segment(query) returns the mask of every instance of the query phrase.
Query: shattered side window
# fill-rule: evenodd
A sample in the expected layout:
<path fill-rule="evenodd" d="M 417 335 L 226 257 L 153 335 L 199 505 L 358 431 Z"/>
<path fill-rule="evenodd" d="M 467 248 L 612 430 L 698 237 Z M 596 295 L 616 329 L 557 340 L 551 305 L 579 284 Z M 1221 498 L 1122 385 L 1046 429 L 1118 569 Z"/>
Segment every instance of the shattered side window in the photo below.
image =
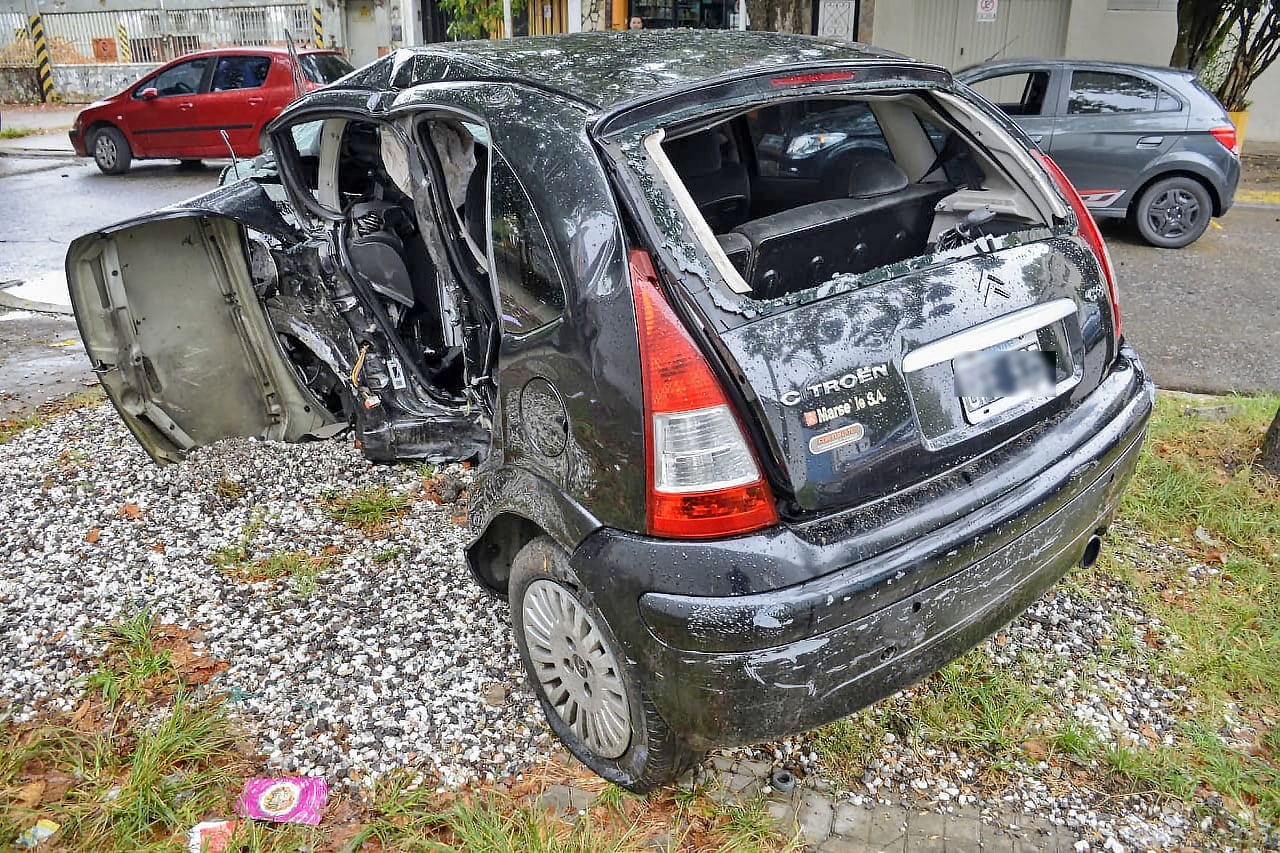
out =
<path fill-rule="evenodd" d="M 553 256 L 549 241 L 528 197 L 514 172 L 504 158 L 495 154 L 492 159 L 490 192 L 491 236 L 495 275 L 501 300 L 504 329 L 521 335 L 560 319 L 565 303 L 563 284 Z"/>

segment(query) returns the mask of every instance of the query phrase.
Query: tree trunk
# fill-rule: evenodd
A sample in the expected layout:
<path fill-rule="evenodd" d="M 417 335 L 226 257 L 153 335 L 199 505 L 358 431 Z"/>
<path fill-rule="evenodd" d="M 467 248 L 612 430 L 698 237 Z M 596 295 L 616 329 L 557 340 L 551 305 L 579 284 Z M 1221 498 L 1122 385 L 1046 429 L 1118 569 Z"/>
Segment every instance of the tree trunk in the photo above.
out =
<path fill-rule="evenodd" d="M 1261 447 L 1260 460 L 1262 467 L 1274 476 L 1280 477 L 1280 409 L 1278 409 L 1276 415 L 1267 431 Z"/>
<path fill-rule="evenodd" d="M 819 0 L 747 0 L 747 9 L 751 30 L 756 31 L 763 30 L 768 31 L 809 34 L 811 27 L 813 4 Z"/>

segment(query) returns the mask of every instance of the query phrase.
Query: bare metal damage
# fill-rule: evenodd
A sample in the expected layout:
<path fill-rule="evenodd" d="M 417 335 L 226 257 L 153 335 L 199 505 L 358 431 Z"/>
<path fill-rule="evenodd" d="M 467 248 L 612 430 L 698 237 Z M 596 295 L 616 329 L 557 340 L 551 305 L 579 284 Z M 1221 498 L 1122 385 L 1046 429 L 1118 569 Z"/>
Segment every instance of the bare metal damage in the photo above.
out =
<path fill-rule="evenodd" d="M 489 444 L 485 418 L 459 401 L 438 402 L 434 390 L 413 371 L 370 303 L 358 297 L 354 273 L 343 262 L 337 229 L 305 234 L 282 218 L 259 185 L 243 180 L 190 201 L 75 240 L 68 254 L 67 272 L 76 313 L 94 369 L 131 430 L 157 462 L 175 461 L 194 447 L 232 435 L 291 441 L 333 435 L 352 419 L 365 452 L 374 459 L 405 457 L 449 460 L 481 457 Z"/>

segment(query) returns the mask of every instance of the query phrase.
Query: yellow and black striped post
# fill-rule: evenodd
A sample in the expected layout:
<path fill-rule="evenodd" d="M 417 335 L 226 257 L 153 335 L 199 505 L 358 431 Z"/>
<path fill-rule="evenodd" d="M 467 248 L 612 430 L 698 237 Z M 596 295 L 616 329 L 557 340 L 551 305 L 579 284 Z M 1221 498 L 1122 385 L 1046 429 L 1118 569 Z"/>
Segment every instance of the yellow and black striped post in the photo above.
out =
<path fill-rule="evenodd" d="M 38 14 L 29 16 L 28 23 L 35 50 L 37 77 L 43 102 L 49 101 L 53 93 L 52 69 L 46 36 L 44 31 L 42 17 Z"/>
<path fill-rule="evenodd" d="M 313 39 L 315 48 L 324 48 L 324 38 L 323 25 L 321 11 L 319 7 L 313 7 Z"/>
<path fill-rule="evenodd" d="M 121 63 L 131 63 L 134 61 L 127 29 L 123 20 L 118 22 L 117 30 L 118 58 Z"/>

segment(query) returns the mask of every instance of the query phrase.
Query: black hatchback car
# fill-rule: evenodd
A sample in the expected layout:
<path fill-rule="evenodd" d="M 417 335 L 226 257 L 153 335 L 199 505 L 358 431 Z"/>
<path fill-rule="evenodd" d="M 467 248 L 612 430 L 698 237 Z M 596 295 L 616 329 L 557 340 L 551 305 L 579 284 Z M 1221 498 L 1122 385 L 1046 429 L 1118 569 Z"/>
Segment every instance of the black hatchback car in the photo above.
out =
<path fill-rule="evenodd" d="M 1241 170 L 1236 131 L 1225 109 L 1196 79 L 1192 71 L 1097 61 L 1013 59 L 984 64 L 958 72 L 957 77 L 997 104 L 1066 172 L 1095 217 L 1129 218 L 1146 241 L 1161 248 L 1182 248 L 1200 238 L 1212 217 L 1224 215 L 1233 202 Z"/>
<path fill-rule="evenodd" d="M 467 559 L 477 581 L 510 602 L 515 640 L 553 731 L 596 773 L 637 791 L 670 781 L 709 747 L 768 739 L 835 720 L 932 672 L 1013 618 L 1072 566 L 1092 561 L 1139 454 L 1154 390 L 1122 334 L 1111 266 L 1093 220 L 1062 174 L 1009 120 L 936 67 L 854 45 L 767 33 L 641 31 L 442 45 L 399 51 L 292 105 L 270 128 L 276 169 L 74 241 L 66 261 L 78 322 L 95 369 L 126 424 L 158 462 L 229 435 L 295 441 L 350 431 L 372 460 L 475 460 Z M 878 139 L 851 154 L 840 183 L 790 178 L 765 136 L 795 137 L 786 122 L 856 107 Z"/>

